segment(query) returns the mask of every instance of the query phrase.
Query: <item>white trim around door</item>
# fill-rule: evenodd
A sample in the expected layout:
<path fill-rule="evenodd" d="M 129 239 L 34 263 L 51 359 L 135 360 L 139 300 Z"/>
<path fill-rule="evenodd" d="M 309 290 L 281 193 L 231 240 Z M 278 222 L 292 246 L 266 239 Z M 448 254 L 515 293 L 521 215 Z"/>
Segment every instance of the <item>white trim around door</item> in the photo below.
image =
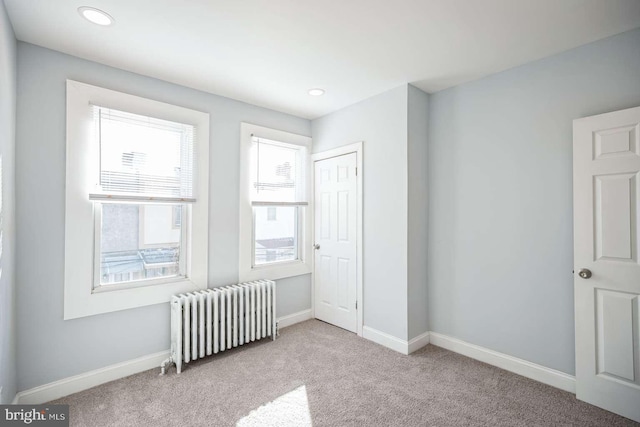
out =
<path fill-rule="evenodd" d="M 363 166 L 363 141 L 358 142 L 311 155 L 312 162 L 318 161 L 353 153 L 356 153 L 357 203 L 356 225 L 357 235 L 356 243 L 357 247 L 357 269 L 356 273 L 357 313 L 357 336 L 363 336 L 363 314 L 364 310 L 363 281 L 363 177 L 364 173 Z M 312 277 L 312 310 L 315 310 L 315 277 Z M 312 242 L 315 238 L 315 227 L 313 227 L 312 236 Z M 313 176 L 310 181 L 315 183 L 315 176 Z M 313 175 L 315 168 L 311 168 Z"/>

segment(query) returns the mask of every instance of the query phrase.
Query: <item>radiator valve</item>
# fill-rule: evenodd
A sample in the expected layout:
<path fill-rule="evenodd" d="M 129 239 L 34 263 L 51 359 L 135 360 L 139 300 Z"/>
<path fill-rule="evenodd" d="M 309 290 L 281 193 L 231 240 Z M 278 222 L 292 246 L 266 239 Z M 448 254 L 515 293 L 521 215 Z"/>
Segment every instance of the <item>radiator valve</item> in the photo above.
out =
<path fill-rule="evenodd" d="M 159 375 L 165 375 L 165 371 L 166 367 L 174 362 L 172 357 L 169 357 L 162 362 L 160 367 L 161 369 L 161 371 Z"/>

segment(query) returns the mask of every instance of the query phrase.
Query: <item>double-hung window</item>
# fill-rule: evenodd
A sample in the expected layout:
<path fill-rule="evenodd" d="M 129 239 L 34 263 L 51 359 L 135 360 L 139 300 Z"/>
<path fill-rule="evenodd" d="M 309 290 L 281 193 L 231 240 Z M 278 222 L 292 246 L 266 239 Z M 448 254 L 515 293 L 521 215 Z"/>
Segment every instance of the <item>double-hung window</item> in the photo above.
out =
<path fill-rule="evenodd" d="M 160 283 L 166 279 L 186 278 L 186 248 L 188 224 L 176 224 L 176 217 L 181 218 L 183 213 L 195 199 L 193 180 L 195 151 L 194 140 L 195 129 L 193 125 L 168 121 L 94 105 L 94 143 L 99 144 L 99 168 L 95 192 L 89 194 L 89 199 L 94 202 L 95 234 L 95 246 L 94 289 L 118 284 L 145 285 Z"/>
<path fill-rule="evenodd" d="M 205 288 L 207 275 L 208 201 L 208 114 L 75 82 L 67 81 L 67 175 L 65 253 L 65 319 L 168 301 L 173 293 Z"/>
<path fill-rule="evenodd" d="M 252 280 L 260 278 L 275 279 L 309 273 L 308 251 L 309 237 L 308 203 L 309 185 L 308 174 L 310 138 L 243 123 L 242 127 L 241 158 L 241 189 L 240 212 L 241 219 L 240 248 L 240 280 Z"/>

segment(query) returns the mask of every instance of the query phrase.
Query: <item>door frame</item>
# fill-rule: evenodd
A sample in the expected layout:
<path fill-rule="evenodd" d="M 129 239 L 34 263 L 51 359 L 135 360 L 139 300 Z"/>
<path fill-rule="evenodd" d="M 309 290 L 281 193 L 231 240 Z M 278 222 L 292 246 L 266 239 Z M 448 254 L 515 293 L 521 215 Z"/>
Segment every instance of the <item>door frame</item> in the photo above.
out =
<path fill-rule="evenodd" d="M 356 289 L 357 307 L 356 311 L 357 317 L 357 335 L 362 337 L 363 331 L 364 305 L 363 290 L 364 285 L 363 276 L 363 170 L 363 141 L 354 143 L 317 153 L 311 154 L 311 179 L 314 198 L 315 196 L 315 162 L 324 160 L 349 154 L 356 153 L 356 186 L 357 190 L 356 201 L 357 206 L 356 219 L 356 230 L 357 234 L 356 245 Z M 315 251 L 312 257 L 312 267 L 313 271 L 311 285 L 312 318 L 315 317 Z M 311 247 L 315 242 L 315 214 L 313 217 L 312 234 L 312 240 L 309 246 Z"/>

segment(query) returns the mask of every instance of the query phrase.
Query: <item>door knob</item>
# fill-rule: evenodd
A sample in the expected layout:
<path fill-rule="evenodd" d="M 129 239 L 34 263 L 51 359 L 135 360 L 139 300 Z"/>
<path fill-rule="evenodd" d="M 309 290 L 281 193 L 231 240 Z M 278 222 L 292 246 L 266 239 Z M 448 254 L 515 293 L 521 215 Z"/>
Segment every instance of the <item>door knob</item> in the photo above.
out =
<path fill-rule="evenodd" d="M 579 276 L 584 279 L 588 279 L 592 277 L 592 272 L 588 269 L 582 268 L 584 269 L 580 269 L 578 273 Z"/>
<path fill-rule="evenodd" d="M 319 244 L 315 244 L 314 247 L 315 250 L 319 250 L 320 249 L 320 245 Z"/>

